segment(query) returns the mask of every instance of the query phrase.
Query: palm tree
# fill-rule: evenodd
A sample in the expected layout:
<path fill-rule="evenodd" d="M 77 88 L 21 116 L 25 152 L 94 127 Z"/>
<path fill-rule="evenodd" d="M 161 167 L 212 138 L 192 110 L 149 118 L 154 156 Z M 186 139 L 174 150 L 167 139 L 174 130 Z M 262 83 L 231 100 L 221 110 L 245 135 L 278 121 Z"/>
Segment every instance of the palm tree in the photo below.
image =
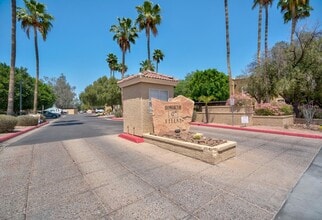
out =
<path fill-rule="evenodd" d="M 35 53 L 36 57 L 36 74 L 34 94 L 33 112 L 37 114 L 38 96 L 38 92 L 39 70 L 39 55 L 38 46 L 37 31 L 39 31 L 42 36 L 43 40 L 46 41 L 47 35 L 51 29 L 52 25 L 51 21 L 55 18 L 46 12 L 46 7 L 45 5 L 34 0 L 24 0 L 26 8 L 18 8 L 17 15 L 18 21 L 20 21 L 22 29 L 26 32 L 28 39 L 30 35 L 30 29 L 33 28 L 34 34 Z"/>
<path fill-rule="evenodd" d="M 290 21 L 292 22 L 291 35 L 291 43 L 289 44 L 293 45 L 294 39 L 294 35 L 296 27 L 298 20 L 310 16 L 310 12 L 313 8 L 309 5 L 309 0 L 279 0 L 278 5 L 281 9 L 281 12 L 285 14 L 283 15 L 284 19 L 285 24 L 286 23 Z"/>
<path fill-rule="evenodd" d="M 229 29 L 229 17 L 228 4 L 228 0 L 224 0 L 225 14 L 225 21 L 226 39 L 226 51 L 227 65 L 227 69 L 229 80 L 229 84 L 230 90 L 229 88 L 230 94 L 231 97 L 234 93 L 233 89 L 234 90 L 232 78 L 231 73 L 230 56 L 230 46 Z"/>
<path fill-rule="evenodd" d="M 155 49 L 153 55 L 153 60 L 157 61 L 156 62 L 156 72 L 158 72 L 158 65 L 160 61 L 163 61 L 164 56 L 163 52 L 159 49 Z"/>
<path fill-rule="evenodd" d="M 110 69 L 110 77 L 114 77 L 114 72 L 117 70 L 118 66 L 117 67 L 118 63 L 118 60 L 116 55 L 112 53 L 110 53 L 107 55 L 106 62 L 107 62 Z"/>
<path fill-rule="evenodd" d="M 261 46 L 261 34 L 262 18 L 262 11 L 263 3 L 262 5 L 263 0 L 254 0 L 254 5 L 253 3 L 252 9 L 253 9 L 257 6 L 259 6 L 258 24 L 258 31 L 257 48 L 257 63 L 260 64 L 260 60 Z"/>
<path fill-rule="evenodd" d="M 11 58 L 9 84 L 8 99 L 7 114 L 9 115 L 13 115 L 14 113 L 14 93 L 15 75 L 15 71 L 16 51 L 16 0 L 12 0 L 11 3 L 11 12 L 12 10 L 11 17 L 12 22 L 11 33 Z"/>
<path fill-rule="evenodd" d="M 136 27 L 132 26 L 132 20 L 129 18 L 118 18 L 119 25 L 112 25 L 109 31 L 114 33 L 113 40 L 116 40 L 120 47 L 122 52 L 122 69 L 121 73 L 122 75 L 122 79 L 124 78 L 125 68 L 125 54 L 128 50 L 130 53 L 130 49 L 131 43 L 135 44 L 135 40 L 138 36 Z"/>
<path fill-rule="evenodd" d="M 158 4 L 154 5 L 151 1 L 145 1 L 142 6 L 138 6 L 136 7 L 138 14 L 138 16 L 136 20 L 136 24 L 138 24 L 139 28 L 140 31 L 144 29 L 145 29 L 147 40 L 148 60 L 151 61 L 150 56 L 150 33 L 152 32 L 153 35 L 156 36 L 158 32 L 157 27 L 161 22 L 161 17 L 160 13 L 161 9 L 159 5 Z"/>
<path fill-rule="evenodd" d="M 264 39 L 265 45 L 265 60 L 268 56 L 268 24 L 269 18 L 268 7 L 272 5 L 273 1 L 274 0 L 263 0 L 263 5 L 265 9 L 265 41 Z"/>
<path fill-rule="evenodd" d="M 216 98 L 212 95 L 210 96 L 205 96 L 203 95 L 199 97 L 198 100 L 205 103 L 205 107 L 206 123 L 210 122 L 209 121 L 208 107 L 208 103 Z"/>
<path fill-rule="evenodd" d="M 140 68 L 140 72 L 146 71 L 147 70 L 154 71 L 155 69 L 154 65 L 149 60 L 145 60 L 140 63 L 141 67 Z"/>

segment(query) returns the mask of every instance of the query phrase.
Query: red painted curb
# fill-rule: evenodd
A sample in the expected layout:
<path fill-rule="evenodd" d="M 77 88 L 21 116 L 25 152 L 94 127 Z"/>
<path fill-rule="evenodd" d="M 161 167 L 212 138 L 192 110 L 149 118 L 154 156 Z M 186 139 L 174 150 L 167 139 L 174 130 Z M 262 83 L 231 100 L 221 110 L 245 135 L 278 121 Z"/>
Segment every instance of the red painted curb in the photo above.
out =
<path fill-rule="evenodd" d="M 120 134 L 118 136 L 120 137 L 136 143 L 143 143 L 144 141 L 145 140 L 141 137 L 140 137 L 133 135 L 125 133 Z"/>
<path fill-rule="evenodd" d="M 118 121 L 123 121 L 123 118 L 118 118 L 114 117 L 110 119 L 113 119 L 111 120 Z"/>
<path fill-rule="evenodd" d="M 322 139 L 322 136 L 320 135 L 313 134 L 297 133 L 293 132 L 289 132 L 274 130 L 269 130 L 252 128 L 240 127 L 236 127 L 225 125 L 206 124 L 203 123 L 191 122 L 191 125 L 209 127 L 213 127 L 220 128 L 237 130 L 248 131 L 263 133 L 277 134 L 282 135 L 292 136 L 309 138 L 318 139 Z"/>
<path fill-rule="evenodd" d="M 44 123 L 31 127 L 29 127 L 18 132 L 12 133 L 10 133 L 1 137 L 0 138 L 0 143 L 8 140 L 15 137 L 30 131 L 45 125 L 49 123 L 50 122 L 44 122 Z"/>

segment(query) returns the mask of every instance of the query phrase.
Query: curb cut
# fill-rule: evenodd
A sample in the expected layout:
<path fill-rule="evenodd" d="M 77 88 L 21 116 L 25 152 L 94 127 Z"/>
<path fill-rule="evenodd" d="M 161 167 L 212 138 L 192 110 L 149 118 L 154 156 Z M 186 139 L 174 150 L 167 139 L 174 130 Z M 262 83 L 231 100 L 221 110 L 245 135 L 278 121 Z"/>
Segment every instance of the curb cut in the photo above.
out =
<path fill-rule="evenodd" d="M 206 124 L 204 124 L 206 123 L 192 122 L 190 124 L 195 126 L 212 127 L 218 128 L 229 129 L 245 131 L 249 131 L 262 133 L 277 134 L 281 135 L 292 136 L 317 139 L 322 139 L 322 135 L 312 134 L 308 134 L 292 132 L 279 131 L 275 130 L 270 130 L 260 129 L 241 127 L 235 127 L 227 125 Z"/>
<path fill-rule="evenodd" d="M 12 133 L 5 135 L 2 137 L 0 137 L 0 143 L 1 143 L 15 137 L 30 131 L 43 126 L 48 124 L 50 122 L 46 121 L 48 122 L 45 122 L 41 124 L 31 127 L 24 129 L 18 132 Z"/>

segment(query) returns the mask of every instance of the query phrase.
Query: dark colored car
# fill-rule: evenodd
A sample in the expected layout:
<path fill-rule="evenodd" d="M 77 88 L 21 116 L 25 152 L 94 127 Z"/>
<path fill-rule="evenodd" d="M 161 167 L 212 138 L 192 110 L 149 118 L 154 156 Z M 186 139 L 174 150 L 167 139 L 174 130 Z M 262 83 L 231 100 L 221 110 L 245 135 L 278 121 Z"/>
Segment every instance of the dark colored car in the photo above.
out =
<path fill-rule="evenodd" d="M 44 110 L 43 115 L 46 119 L 47 119 L 57 118 L 61 115 L 47 111 L 45 111 Z"/>

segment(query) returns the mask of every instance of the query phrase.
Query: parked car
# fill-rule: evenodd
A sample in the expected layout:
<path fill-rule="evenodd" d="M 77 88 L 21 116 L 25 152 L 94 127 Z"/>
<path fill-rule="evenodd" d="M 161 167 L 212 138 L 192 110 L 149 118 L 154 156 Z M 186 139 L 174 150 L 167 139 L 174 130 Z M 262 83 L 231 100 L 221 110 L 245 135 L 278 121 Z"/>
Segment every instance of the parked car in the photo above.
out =
<path fill-rule="evenodd" d="M 60 114 L 55 113 L 47 111 L 45 111 L 44 110 L 43 115 L 46 119 L 55 118 L 59 118 L 60 116 Z"/>

